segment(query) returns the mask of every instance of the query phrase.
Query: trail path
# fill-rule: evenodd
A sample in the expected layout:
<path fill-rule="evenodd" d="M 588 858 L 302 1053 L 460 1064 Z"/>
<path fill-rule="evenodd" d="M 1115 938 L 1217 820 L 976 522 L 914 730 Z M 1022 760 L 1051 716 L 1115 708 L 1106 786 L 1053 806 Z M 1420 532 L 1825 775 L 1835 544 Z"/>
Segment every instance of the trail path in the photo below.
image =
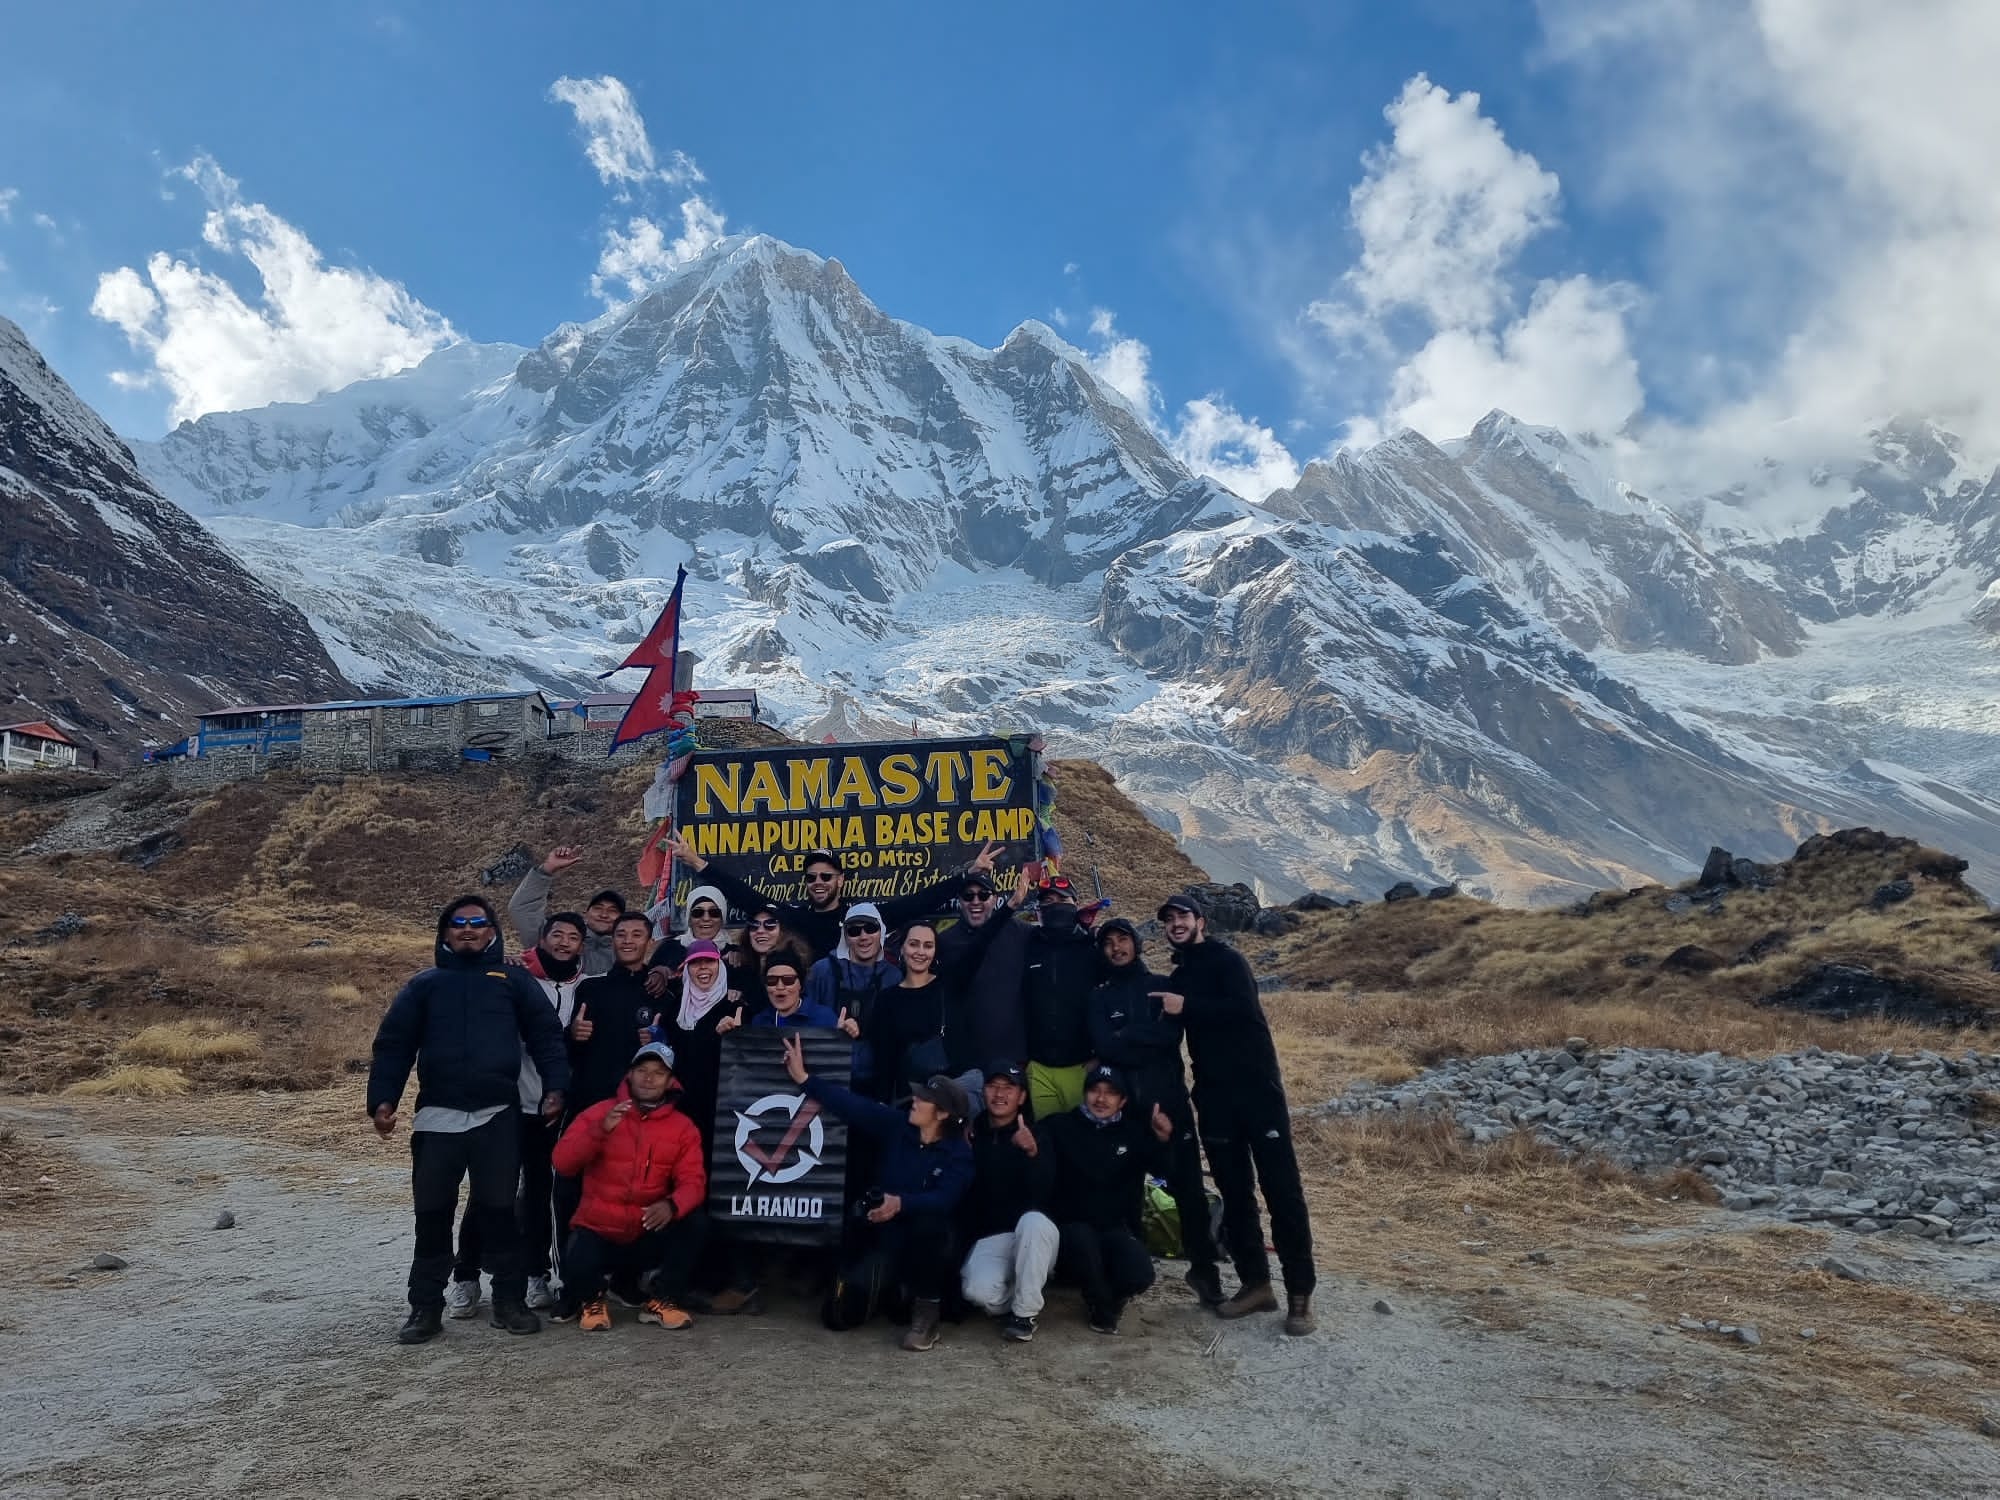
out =
<path fill-rule="evenodd" d="M 0 1108 L 0 1120 L 72 1161 L 78 1184 L 59 1214 L 0 1219 L 0 1492 L 10 1496 L 556 1496 L 685 1492 L 750 1496 L 1129 1495 L 1566 1496 L 1647 1495 L 1988 1497 L 2000 1491 L 2000 1442 L 1929 1422 L 1888 1429 L 1849 1413 L 1781 1421 L 1761 1406 L 1730 1350 L 1659 1339 L 1603 1305 L 1541 1311 L 1517 1333 L 1486 1328 L 1450 1301 L 1395 1294 L 1392 1316 L 1371 1311 L 1380 1290 L 1346 1284 L 1324 1296 L 1320 1336 L 1284 1341 L 1271 1318 L 1225 1327 L 1197 1309 L 1174 1277 L 1133 1308 L 1120 1339 L 1095 1337 L 1060 1292 L 1031 1347 L 1004 1345 L 982 1320 L 951 1327 L 933 1354 L 902 1355 L 887 1324 L 845 1335 L 826 1334 L 802 1306 L 754 1318 L 705 1318 L 683 1335 L 621 1321 L 610 1335 L 586 1337 L 570 1325 L 515 1339 L 477 1322 L 448 1322 L 445 1337 L 419 1350 L 393 1344 L 409 1238 L 403 1148 L 295 1146 L 277 1129 L 173 1135 L 143 1106 Z M 69 1275 L 102 1250 L 127 1258 L 129 1269 Z M 226 1206 L 239 1227 L 210 1227 Z"/>

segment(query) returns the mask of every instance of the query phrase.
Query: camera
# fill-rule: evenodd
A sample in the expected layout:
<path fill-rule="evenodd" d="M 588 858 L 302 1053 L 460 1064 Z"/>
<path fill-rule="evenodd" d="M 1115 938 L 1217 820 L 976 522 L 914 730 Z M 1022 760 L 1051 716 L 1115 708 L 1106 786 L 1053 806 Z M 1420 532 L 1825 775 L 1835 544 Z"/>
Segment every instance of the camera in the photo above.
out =
<path fill-rule="evenodd" d="M 857 1198 L 852 1207 L 852 1212 L 856 1217 L 865 1219 L 868 1214 L 881 1207 L 886 1197 L 885 1190 L 878 1186 L 868 1188 Z"/>

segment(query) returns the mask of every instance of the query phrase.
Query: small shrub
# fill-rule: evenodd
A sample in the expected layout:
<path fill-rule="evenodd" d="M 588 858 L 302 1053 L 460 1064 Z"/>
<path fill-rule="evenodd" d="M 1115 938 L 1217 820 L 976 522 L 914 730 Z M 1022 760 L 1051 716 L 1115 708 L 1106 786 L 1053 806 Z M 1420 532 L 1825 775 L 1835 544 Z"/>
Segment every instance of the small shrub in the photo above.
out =
<path fill-rule="evenodd" d="M 221 1022 L 197 1019 L 184 1019 L 149 1026 L 122 1043 L 118 1049 L 121 1056 L 145 1061 L 183 1065 L 199 1061 L 240 1060 L 254 1057 L 262 1050 L 258 1038 L 249 1032 L 228 1030 Z"/>
<path fill-rule="evenodd" d="M 63 1092 L 69 1096 L 92 1097 L 106 1096 L 140 1098 L 160 1098 L 186 1094 L 191 1087 L 188 1078 L 177 1069 L 148 1065 L 123 1065 L 100 1075 L 71 1084 Z"/>

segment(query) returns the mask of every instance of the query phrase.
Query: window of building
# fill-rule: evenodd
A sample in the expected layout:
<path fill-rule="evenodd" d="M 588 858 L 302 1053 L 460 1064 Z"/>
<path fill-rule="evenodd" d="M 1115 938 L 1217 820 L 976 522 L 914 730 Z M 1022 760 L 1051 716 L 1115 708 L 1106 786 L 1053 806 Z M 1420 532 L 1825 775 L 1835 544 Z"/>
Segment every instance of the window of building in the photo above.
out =
<path fill-rule="evenodd" d="M 405 722 L 408 727 L 427 727 L 433 724 L 434 705 L 423 705 L 405 708 Z"/>
<path fill-rule="evenodd" d="M 482 702 L 475 705 L 477 716 L 484 718 L 491 718 L 499 715 L 501 705 L 496 702 Z"/>

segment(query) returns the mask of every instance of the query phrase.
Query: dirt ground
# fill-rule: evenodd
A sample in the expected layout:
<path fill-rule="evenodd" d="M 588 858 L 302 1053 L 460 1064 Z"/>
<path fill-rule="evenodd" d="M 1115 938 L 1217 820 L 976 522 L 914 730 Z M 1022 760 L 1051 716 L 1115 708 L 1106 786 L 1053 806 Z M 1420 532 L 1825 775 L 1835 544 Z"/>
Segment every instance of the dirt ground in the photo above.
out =
<path fill-rule="evenodd" d="M 515 1339 L 477 1322 L 448 1322 L 444 1338 L 418 1350 L 393 1344 L 409 1245 L 405 1138 L 378 1144 L 342 1092 L 165 1101 L 28 1102 L 0 1112 L 42 1171 L 0 1216 L 0 1486 L 7 1496 L 565 1496 L 686 1487 L 739 1495 L 1028 1495 L 1665 1496 L 1990 1496 L 2000 1491 L 2000 1439 L 1786 1376 L 1759 1350 L 1655 1329 L 1664 1313 L 1624 1298 L 1541 1291 L 1520 1266 L 1496 1263 L 1476 1295 L 1358 1279 L 1349 1249 L 1373 1229 L 1321 1211 L 1322 1333 L 1285 1341 L 1269 1317 L 1225 1326 L 1195 1307 L 1170 1263 L 1114 1342 L 1087 1332 L 1071 1294 L 1056 1294 L 1034 1345 L 1006 1346 L 983 1321 L 952 1327 L 931 1355 L 902 1355 L 889 1325 L 833 1336 L 798 1305 L 667 1334 L 622 1319 L 612 1334 L 587 1338 L 568 1325 Z M 1952 1296 L 2000 1298 L 1999 1260 L 1969 1258 L 1934 1270 Z M 130 1261 L 125 1270 L 82 1270 L 102 1251 Z M 226 1207 L 238 1226 L 211 1228 Z"/>

